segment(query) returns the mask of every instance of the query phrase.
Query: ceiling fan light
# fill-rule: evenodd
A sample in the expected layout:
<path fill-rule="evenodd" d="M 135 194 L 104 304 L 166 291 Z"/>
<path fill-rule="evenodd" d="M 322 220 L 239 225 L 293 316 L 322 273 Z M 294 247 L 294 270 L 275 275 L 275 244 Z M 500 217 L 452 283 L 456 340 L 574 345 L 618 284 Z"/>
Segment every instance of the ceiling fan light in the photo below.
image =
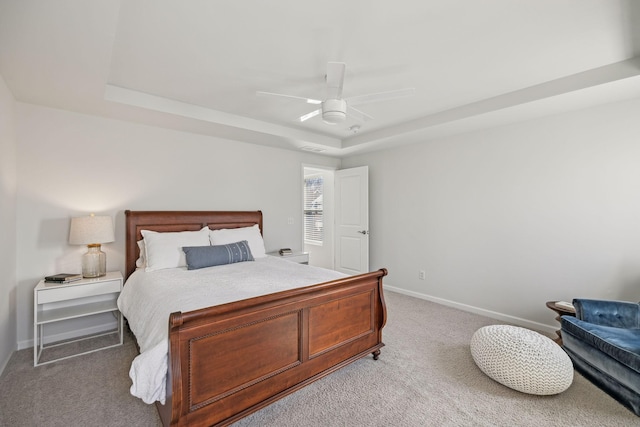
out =
<path fill-rule="evenodd" d="M 346 111 L 347 105 L 345 100 L 341 99 L 330 99 L 323 102 L 322 109 L 322 118 L 325 123 L 331 124 L 335 124 L 343 122 L 346 120 Z"/>
<path fill-rule="evenodd" d="M 328 111 L 330 112 L 325 112 L 322 117 L 324 122 L 328 124 L 337 124 L 345 121 L 346 119 L 346 114 L 342 112 L 334 111 Z"/>

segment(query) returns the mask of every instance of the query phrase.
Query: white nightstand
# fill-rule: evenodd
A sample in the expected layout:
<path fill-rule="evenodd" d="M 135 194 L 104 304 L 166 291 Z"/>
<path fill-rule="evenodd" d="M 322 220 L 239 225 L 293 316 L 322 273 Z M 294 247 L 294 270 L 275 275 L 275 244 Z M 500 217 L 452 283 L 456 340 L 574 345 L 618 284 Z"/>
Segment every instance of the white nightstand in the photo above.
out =
<path fill-rule="evenodd" d="M 123 278 L 120 272 L 109 272 L 103 277 L 92 279 L 83 279 L 72 283 L 59 285 L 48 283 L 41 280 L 34 289 L 34 366 L 41 365 L 68 358 L 112 347 L 123 345 L 123 317 L 117 307 L 117 299 L 123 287 Z M 117 329 L 92 335 L 73 340 L 44 345 L 44 326 L 51 323 L 109 312 L 117 318 Z M 40 363 L 43 350 L 103 336 L 110 334 L 118 334 L 119 343 L 104 346 L 45 361 Z"/>
<path fill-rule="evenodd" d="M 285 260 L 302 264 L 309 264 L 309 252 L 294 252 L 288 255 L 280 255 L 278 251 L 270 252 L 266 255 L 277 257 Z"/>

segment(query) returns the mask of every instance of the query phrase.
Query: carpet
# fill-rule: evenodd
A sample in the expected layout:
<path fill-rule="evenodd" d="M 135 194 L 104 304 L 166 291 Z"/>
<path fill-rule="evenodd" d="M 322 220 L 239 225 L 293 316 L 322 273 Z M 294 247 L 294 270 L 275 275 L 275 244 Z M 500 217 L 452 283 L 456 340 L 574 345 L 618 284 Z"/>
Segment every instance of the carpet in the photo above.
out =
<path fill-rule="evenodd" d="M 366 357 L 237 422 L 234 427 L 266 426 L 291 427 L 326 425 L 331 426 L 578 426 L 640 426 L 640 419 L 577 373 L 571 386 L 563 393 L 552 396 L 529 395 L 507 388 L 484 375 L 474 363 L 469 350 L 469 342 L 474 332 L 482 326 L 499 323 L 492 319 L 393 292 L 385 292 L 389 317 L 382 336 L 385 343 L 378 361 Z M 0 379 L 0 426 L 161 426 L 155 406 L 146 404 L 130 395 L 129 364 L 136 354 L 136 347 L 130 335 L 122 346 L 34 368 L 32 349 L 20 350 L 13 355 Z"/>

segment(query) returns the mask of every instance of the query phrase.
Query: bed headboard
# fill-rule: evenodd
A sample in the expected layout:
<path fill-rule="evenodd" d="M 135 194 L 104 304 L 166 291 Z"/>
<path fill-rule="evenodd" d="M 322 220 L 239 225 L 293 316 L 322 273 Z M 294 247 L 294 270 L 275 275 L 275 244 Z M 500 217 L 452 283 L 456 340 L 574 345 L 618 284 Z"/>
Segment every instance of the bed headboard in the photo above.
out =
<path fill-rule="evenodd" d="M 212 229 L 248 227 L 258 223 L 261 233 L 263 232 L 262 211 L 135 211 L 125 210 L 125 248 L 126 252 L 125 265 L 125 280 L 136 270 L 136 261 L 139 256 L 138 240 L 142 239 L 141 230 L 148 230 L 162 232 L 196 231 L 206 226 Z"/>

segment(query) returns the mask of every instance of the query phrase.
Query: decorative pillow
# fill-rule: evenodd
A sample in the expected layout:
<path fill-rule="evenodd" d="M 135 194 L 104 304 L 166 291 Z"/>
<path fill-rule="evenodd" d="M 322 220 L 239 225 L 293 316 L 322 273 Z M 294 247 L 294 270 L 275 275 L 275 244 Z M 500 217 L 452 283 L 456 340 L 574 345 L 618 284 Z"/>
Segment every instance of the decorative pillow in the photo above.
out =
<path fill-rule="evenodd" d="M 198 231 L 170 232 L 158 232 L 146 230 L 141 231 L 144 240 L 146 264 L 145 271 L 152 271 L 161 269 L 183 267 L 187 265 L 185 254 L 182 249 L 183 246 L 202 246 L 209 245 L 209 230 L 207 226 Z"/>
<path fill-rule="evenodd" d="M 211 245 L 222 245 L 246 240 L 251 250 L 251 252 L 254 258 L 261 258 L 266 257 L 264 242 L 258 225 L 256 223 L 254 226 L 250 227 L 228 229 L 212 230 L 210 232 L 210 239 Z"/>
<path fill-rule="evenodd" d="M 189 270 L 197 269 L 214 266 L 247 261 L 254 261 L 252 254 L 247 241 L 241 241 L 224 245 L 210 246 L 182 247 L 186 257 L 187 266 Z"/>

